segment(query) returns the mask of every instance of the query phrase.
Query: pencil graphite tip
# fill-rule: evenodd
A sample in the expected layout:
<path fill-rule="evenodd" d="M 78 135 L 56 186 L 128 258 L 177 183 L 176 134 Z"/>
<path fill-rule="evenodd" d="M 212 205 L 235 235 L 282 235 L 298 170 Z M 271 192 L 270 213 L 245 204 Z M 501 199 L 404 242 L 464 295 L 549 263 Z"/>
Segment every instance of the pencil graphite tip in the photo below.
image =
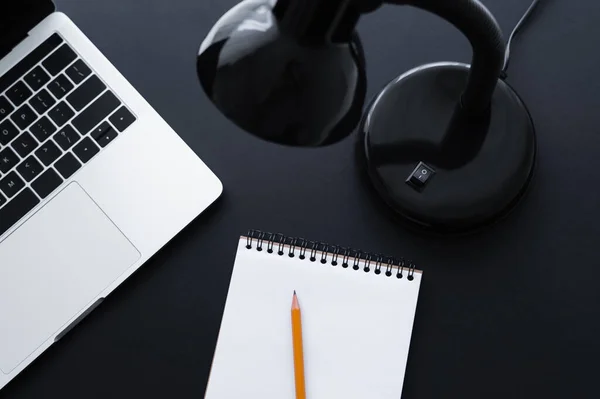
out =
<path fill-rule="evenodd" d="M 294 291 L 292 305 L 292 309 L 299 309 L 299 302 L 297 296 L 296 291 Z"/>

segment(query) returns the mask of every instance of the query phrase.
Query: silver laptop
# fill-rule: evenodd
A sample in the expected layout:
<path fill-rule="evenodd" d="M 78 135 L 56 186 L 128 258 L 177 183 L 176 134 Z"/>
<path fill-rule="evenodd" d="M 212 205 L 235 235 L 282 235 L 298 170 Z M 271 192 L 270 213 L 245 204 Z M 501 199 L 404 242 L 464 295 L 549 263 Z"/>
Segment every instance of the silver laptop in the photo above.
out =
<path fill-rule="evenodd" d="M 223 192 L 220 181 L 75 25 L 66 15 L 56 12 L 51 0 L 3 0 L 0 4 L 0 389 L 100 303 L 103 299 L 214 201 Z"/>

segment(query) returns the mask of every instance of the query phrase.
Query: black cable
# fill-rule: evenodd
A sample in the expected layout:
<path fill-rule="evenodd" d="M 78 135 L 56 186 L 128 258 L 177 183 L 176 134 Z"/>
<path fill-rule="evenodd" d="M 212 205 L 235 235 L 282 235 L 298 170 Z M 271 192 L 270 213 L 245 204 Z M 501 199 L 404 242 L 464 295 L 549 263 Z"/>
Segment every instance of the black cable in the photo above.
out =
<path fill-rule="evenodd" d="M 502 77 L 505 78 L 506 76 L 510 61 L 511 51 L 511 45 L 513 41 L 516 36 L 526 23 L 538 4 L 540 3 L 540 0 L 533 0 L 533 1 L 523 16 L 519 21 L 513 30 L 508 40 L 505 53 L 504 62 L 502 70 Z"/>

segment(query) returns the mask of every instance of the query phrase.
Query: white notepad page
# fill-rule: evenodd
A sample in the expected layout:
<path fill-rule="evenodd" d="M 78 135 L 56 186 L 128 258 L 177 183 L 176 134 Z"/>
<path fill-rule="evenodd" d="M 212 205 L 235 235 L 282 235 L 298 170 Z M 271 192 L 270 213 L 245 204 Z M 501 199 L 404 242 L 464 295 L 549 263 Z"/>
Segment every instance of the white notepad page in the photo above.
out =
<path fill-rule="evenodd" d="M 290 310 L 294 289 L 297 293 L 302 311 L 303 337 L 307 399 L 399 399 L 401 395 L 420 283 L 422 275 L 420 271 L 415 271 L 413 281 L 408 281 L 405 269 L 404 278 L 388 277 L 383 273 L 363 272 L 363 262 L 359 271 L 341 267 L 341 257 L 338 266 L 320 264 L 320 257 L 314 262 L 289 257 L 287 249 L 283 257 L 273 253 L 256 251 L 256 240 L 252 249 L 246 249 L 246 239 L 242 238 L 239 243 L 235 264 L 205 399 L 235 399 L 240 398 L 295 399 L 291 319 Z"/>

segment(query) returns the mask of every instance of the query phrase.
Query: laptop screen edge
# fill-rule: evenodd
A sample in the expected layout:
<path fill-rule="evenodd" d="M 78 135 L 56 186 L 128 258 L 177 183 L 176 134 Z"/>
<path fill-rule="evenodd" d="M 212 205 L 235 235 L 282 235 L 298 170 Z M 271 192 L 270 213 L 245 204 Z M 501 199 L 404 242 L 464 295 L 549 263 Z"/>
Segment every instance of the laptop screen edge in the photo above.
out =
<path fill-rule="evenodd" d="M 56 10 L 55 5 L 52 0 L 4 0 L 0 6 L 0 59 L 7 55 L 16 45 L 20 43 L 35 26 Z"/>

